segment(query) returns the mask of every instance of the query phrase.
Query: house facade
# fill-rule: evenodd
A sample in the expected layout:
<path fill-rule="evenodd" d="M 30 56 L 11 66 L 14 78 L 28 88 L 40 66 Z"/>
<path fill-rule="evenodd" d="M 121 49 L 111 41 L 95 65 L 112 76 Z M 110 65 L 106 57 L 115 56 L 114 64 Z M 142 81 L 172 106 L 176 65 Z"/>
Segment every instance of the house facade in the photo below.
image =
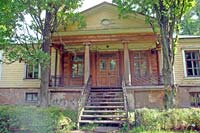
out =
<path fill-rule="evenodd" d="M 126 92 L 127 104 L 128 109 L 133 110 L 133 109 L 146 107 L 151 108 L 163 108 L 163 102 L 164 90 L 162 72 L 162 57 L 161 44 L 157 40 L 155 35 L 152 30 L 150 25 L 145 22 L 145 16 L 139 14 L 131 13 L 128 19 L 119 19 L 117 7 L 111 4 L 105 2 L 94 7 L 84 11 L 82 13 L 86 21 L 86 27 L 82 29 L 78 29 L 72 26 L 70 27 L 60 26 L 57 33 L 53 34 L 51 48 L 51 69 L 49 85 L 49 96 L 50 104 L 55 106 L 68 107 L 75 109 L 78 107 L 78 101 L 82 96 L 85 87 L 90 79 L 91 88 L 115 88 L 124 86 Z M 199 107 L 200 105 L 200 37 L 194 36 L 181 36 L 177 48 L 174 70 L 175 76 L 175 82 L 178 86 L 176 98 L 176 103 L 177 107 L 190 107 L 192 106 Z M 4 64 L 0 64 L 0 104 L 10 104 L 37 105 L 39 97 L 40 75 L 40 70 L 39 66 L 30 66 L 23 63 L 16 62 L 10 65 Z M 1 51 L 0 58 L 3 58 Z"/>

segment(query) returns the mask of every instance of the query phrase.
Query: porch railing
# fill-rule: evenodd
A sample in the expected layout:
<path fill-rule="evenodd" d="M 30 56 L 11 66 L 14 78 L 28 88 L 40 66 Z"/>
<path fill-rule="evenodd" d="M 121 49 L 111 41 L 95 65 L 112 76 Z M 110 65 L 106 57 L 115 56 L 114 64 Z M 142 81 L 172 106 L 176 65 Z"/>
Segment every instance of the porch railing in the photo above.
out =
<path fill-rule="evenodd" d="M 136 77 L 135 75 L 135 78 L 132 74 L 132 86 L 142 86 L 157 85 L 163 85 L 163 77 L 161 76 L 156 75 L 152 74 L 150 75 L 149 75 L 142 77 Z"/>
<path fill-rule="evenodd" d="M 52 75 L 50 78 L 49 86 L 53 87 L 57 87 L 72 86 L 83 86 L 84 84 L 84 78 L 83 76 L 75 77 L 72 75 L 65 75 L 64 77 L 60 76 L 56 76 Z"/>
<path fill-rule="evenodd" d="M 79 124 L 80 118 L 81 120 L 81 115 L 83 111 L 84 107 L 89 96 L 89 94 L 91 87 L 91 77 L 89 77 L 87 81 L 87 84 L 85 84 L 84 89 L 81 94 L 80 98 L 78 102 L 78 116 L 77 114 L 78 118 L 78 129 L 80 125 Z"/>

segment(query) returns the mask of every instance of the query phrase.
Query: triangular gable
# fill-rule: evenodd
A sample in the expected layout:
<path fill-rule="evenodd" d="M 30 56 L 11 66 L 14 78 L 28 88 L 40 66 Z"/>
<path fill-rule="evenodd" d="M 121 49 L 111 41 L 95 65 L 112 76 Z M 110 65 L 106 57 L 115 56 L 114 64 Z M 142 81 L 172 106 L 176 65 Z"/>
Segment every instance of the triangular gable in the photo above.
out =
<path fill-rule="evenodd" d="M 68 33 L 73 31 L 74 32 L 76 31 L 79 32 L 79 33 L 84 31 L 87 32 L 98 34 L 106 34 L 108 31 L 108 35 L 110 33 L 115 33 L 139 32 L 152 32 L 150 25 L 145 22 L 145 16 L 135 13 L 131 14 L 130 17 L 129 17 L 125 19 L 119 18 L 119 13 L 116 5 L 110 3 L 104 2 L 100 4 L 81 12 L 81 14 L 85 17 L 86 23 L 86 27 L 81 29 L 73 29 L 75 28 L 67 29 L 67 31 Z M 72 33 L 75 34 L 77 34 L 76 33 Z M 62 31 L 64 30 L 59 30 Z"/>

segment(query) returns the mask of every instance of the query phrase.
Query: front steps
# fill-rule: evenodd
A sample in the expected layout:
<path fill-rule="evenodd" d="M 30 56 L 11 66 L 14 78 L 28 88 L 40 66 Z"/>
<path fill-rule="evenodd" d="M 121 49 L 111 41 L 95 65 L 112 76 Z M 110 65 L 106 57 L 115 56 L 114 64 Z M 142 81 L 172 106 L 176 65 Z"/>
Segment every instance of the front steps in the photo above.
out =
<path fill-rule="evenodd" d="M 123 91 L 121 87 L 116 87 L 112 88 L 91 88 L 86 104 L 83 109 L 80 115 L 79 120 L 79 126 L 85 126 L 83 125 L 93 124 L 96 126 L 120 126 L 125 122 L 127 118 L 125 106 L 124 99 Z"/>

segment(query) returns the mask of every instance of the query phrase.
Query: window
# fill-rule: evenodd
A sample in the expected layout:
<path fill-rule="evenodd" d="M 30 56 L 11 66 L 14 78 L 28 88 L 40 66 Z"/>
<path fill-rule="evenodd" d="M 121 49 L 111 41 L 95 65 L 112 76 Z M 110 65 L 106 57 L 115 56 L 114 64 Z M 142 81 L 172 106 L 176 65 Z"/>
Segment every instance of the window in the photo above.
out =
<path fill-rule="evenodd" d="M 36 92 L 31 92 L 29 93 L 30 92 L 26 93 L 25 98 L 26 101 L 29 102 L 37 102 L 38 100 L 38 93 Z"/>
<path fill-rule="evenodd" d="M 105 60 L 101 60 L 100 63 L 100 69 L 101 71 L 106 70 L 106 61 Z"/>
<path fill-rule="evenodd" d="M 73 78 L 78 77 L 84 76 L 83 75 L 83 56 L 82 55 L 78 55 L 76 56 L 72 56 L 72 76 Z"/>
<path fill-rule="evenodd" d="M 190 99 L 191 103 L 191 106 L 196 107 L 200 107 L 200 92 L 192 92 L 190 93 L 190 97 L 191 101 Z"/>
<path fill-rule="evenodd" d="M 25 78 L 28 79 L 38 79 L 39 77 L 39 66 L 35 65 L 27 65 L 26 63 L 26 74 Z"/>
<path fill-rule="evenodd" d="M 0 81 L 2 77 L 2 62 L 1 62 L 3 58 L 3 52 L 4 51 L 0 50 Z"/>
<path fill-rule="evenodd" d="M 110 70 L 115 70 L 116 66 L 116 64 L 115 60 L 111 60 L 110 63 Z"/>
<path fill-rule="evenodd" d="M 135 77 L 142 77 L 147 76 L 147 67 L 148 69 L 147 64 L 147 53 L 145 52 L 135 52 L 133 55 L 133 60 L 134 74 Z"/>
<path fill-rule="evenodd" d="M 185 51 L 185 59 L 186 73 L 188 77 L 199 77 L 200 75 L 200 52 L 197 50 L 192 51 L 192 50 L 190 51 Z"/>

